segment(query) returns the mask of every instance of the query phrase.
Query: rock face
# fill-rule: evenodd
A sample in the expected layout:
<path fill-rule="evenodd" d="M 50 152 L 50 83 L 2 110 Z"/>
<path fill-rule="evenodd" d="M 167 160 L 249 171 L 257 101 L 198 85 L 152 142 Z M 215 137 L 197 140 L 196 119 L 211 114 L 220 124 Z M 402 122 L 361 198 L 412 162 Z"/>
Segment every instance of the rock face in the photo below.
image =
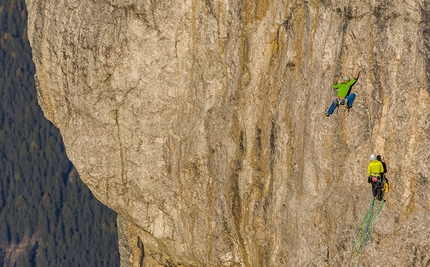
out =
<path fill-rule="evenodd" d="M 430 222 L 430 186 L 429 182 L 430 138 L 429 82 L 430 78 L 430 5 L 424 0 L 345 1 L 225 0 L 186 1 L 158 0 L 77 1 L 27 0 L 29 16 L 28 32 L 37 71 L 36 77 L 39 101 L 47 118 L 60 129 L 69 157 L 97 198 L 119 213 L 121 266 L 348 266 L 354 264 L 366 266 L 425 266 L 429 264 L 430 234 L 427 229 Z M 352 245 L 372 198 L 367 178 L 367 166 L 370 153 L 382 154 L 386 158 L 391 191 L 384 197 L 387 201 L 374 223 L 371 240 L 363 250 L 359 262 L 353 256 Z M 323 115 L 335 95 L 332 85 L 335 77 L 347 75 L 351 77 L 360 66 L 363 70 L 352 90 L 358 95 L 350 112 L 341 106 L 329 119 Z"/>

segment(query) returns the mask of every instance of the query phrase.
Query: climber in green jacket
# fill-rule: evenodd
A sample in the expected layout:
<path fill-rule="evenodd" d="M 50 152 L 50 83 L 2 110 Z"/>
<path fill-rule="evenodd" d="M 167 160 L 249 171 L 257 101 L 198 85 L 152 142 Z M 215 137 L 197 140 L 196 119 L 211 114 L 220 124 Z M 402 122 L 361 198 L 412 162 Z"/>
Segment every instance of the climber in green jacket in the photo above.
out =
<path fill-rule="evenodd" d="M 376 155 L 372 154 L 370 157 L 371 161 L 368 165 L 368 182 L 372 184 L 372 189 L 373 197 L 378 200 L 381 201 L 382 197 L 382 182 L 381 184 L 382 176 L 381 176 L 384 172 L 384 168 L 382 163 L 378 160 Z"/>
<path fill-rule="evenodd" d="M 350 94 L 350 90 L 351 86 L 355 83 L 358 78 L 361 71 L 361 68 L 359 68 L 356 73 L 353 79 L 348 79 L 350 78 L 346 76 L 342 78 L 342 81 L 338 83 L 339 78 L 336 78 L 334 84 L 333 88 L 338 90 L 337 96 L 333 101 L 331 105 L 325 114 L 327 117 L 330 116 L 338 105 L 346 105 L 348 109 L 352 107 L 353 102 L 356 96 L 355 94 Z"/>

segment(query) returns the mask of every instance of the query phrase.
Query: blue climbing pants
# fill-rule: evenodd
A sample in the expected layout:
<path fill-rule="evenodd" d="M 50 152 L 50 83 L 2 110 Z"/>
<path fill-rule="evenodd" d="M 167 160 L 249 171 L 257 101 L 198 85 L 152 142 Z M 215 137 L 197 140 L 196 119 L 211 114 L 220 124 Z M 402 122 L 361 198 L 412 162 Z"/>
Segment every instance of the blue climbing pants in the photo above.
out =
<path fill-rule="evenodd" d="M 337 98 L 335 99 L 334 99 L 332 103 L 327 112 L 328 115 L 331 115 L 334 111 L 337 106 L 338 106 L 340 101 L 344 101 L 341 99 L 340 100 Z M 346 97 L 346 104 L 348 107 L 352 107 L 353 102 L 356 96 L 355 94 L 351 94 L 347 96 Z"/>

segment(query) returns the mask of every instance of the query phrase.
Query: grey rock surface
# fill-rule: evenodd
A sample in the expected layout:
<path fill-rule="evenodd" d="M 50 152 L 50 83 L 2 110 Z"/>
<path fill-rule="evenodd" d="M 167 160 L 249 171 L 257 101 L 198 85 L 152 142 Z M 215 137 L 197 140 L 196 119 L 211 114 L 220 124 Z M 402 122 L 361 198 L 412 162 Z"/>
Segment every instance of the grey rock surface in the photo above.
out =
<path fill-rule="evenodd" d="M 122 266 L 427 266 L 429 262 L 430 234 L 428 230 L 430 214 L 429 172 L 430 108 L 430 6 L 425 0 L 309 1 L 262 0 L 248 1 L 216 0 L 195 1 L 147 0 L 76 1 L 27 0 L 29 37 L 33 53 L 39 102 L 45 114 L 60 130 L 70 159 L 96 197 L 119 214 L 118 220 Z M 358 258 L 353 256 L 352 246 L 372 198 L 367 178 L 367 167 L 370 153 L 382 154 L 386 160 L 391 190 L 385 197 L 387 201 L 374 223 L 371 238 Z M 329 119 L 323 115 L 336 93 L 332 88 L 334 77 L 354 74 L 361 66 L 362 72 L 352 91 L 358 95 L 350 112 L 341 107 Z"/>

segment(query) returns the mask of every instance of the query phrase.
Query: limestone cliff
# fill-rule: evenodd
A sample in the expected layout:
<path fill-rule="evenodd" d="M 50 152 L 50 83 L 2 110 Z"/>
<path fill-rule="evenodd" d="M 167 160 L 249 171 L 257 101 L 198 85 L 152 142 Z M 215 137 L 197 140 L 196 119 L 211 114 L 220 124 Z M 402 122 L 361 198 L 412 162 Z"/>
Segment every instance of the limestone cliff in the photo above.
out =
<path fill-rule="evenodd" d="M 425 0 L 309 1 L 271 0 L 207 0 L 203 1 L 143 0 L 78 1 L 26 0 L 29 14 L 28 33 L 33 52 L 39 101 L 47 118 L 60 129 L 70 159 L 97 198 L 119 213 L 121 266 L 346 266 L 354 264 L 366 266 L 426 266 L 430 261 L 430 234 L 427 228 L 430 222 L 429 166 L 430 150 L 429 90 L 430 72 L 430 6 Z M 370 186 L 367 182 L 367 167 L 370 153 L 382 154 L 387 161 L 391 192 L 384 197 L 387 201 L 374 223 L 371 239 L 363 250 L 359 262 L 352 258 L 352 245 L 371 198 Z M 350 112 L 341 107 L 329 118 L 323 115 L 336 93 L 332 88 L 334 77 L 347 75 L 351 77 L 360 66 L 363 70 L 352 90 L 358 95 Z"/>

